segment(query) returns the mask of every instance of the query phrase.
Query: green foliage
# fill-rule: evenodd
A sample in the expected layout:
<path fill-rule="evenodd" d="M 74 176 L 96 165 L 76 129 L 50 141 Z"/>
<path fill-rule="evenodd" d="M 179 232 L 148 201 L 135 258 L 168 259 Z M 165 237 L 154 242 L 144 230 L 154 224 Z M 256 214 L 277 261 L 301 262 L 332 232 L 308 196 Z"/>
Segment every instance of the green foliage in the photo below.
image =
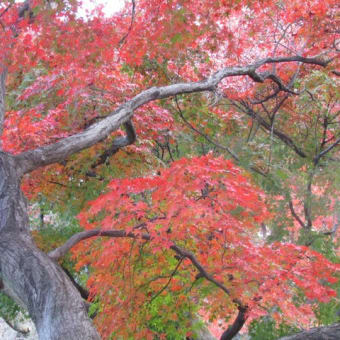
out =
<path fill-rule="evenodd" d="M 9 297 L 6 295 L 0 292 L 0 318 L 4 318 L 6 320 L 13 320 L 20 315 L 24 318 L 28 317 L 27 313 L 17 304 Z"/>
<path fill-rule="evenodd" d="M 166 340 L 182 340 L 186 335 L 188 331 L 192 331 L 192 325 L 188 323 L 189 317 L 194 311 L 192 305 L 187 304 L 181 305 L 180 309 L 176 309 L 176 297 L 172 294 L 168 294 L 164 296 L 160 295 L 150 303 L 147 307 L 147 314 L 150 318 L 148 322 L 149 328 L 157 334 L 167 334 Z M 171 314 L 171 318 L 167 313 L 163 313 L 166 307 Z M 197 323 L 196 327 L 200 327 Z M 155 339 L 159 339 L 157 336 Z"/>
<path fill-rule="evenodd" d="M 340 321 L 340 317 L 339 313 L 340 309 L 340 302 L 334 299 L 328 303 L 319 303 L 315 311 L 315 314 L 317 318 L 320 325 L 329 325 Z"/>
<path fill-rule="evenodd" d="M 250 324 L 249 329 L 249 335 L 251 336 L 251 340 L 275 340 L 279 338 L 284 336 L 293 334 L 299 331 L 299 329 L 293 326 L 283 323 L 277 325 L 273 319 L 266 317 L 262 317 L 261 319 L 255 320 Z"/>

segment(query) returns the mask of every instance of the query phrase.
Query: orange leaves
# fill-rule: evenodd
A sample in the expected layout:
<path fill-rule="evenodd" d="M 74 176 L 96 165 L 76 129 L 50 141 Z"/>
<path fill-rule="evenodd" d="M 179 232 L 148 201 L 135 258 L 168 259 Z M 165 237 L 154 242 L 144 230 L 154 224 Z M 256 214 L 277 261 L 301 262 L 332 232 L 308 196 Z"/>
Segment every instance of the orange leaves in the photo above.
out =
<path fill-rule="evenodd" d="M 191 266 L 190 261 L 174 262 L 171 247 L 174 243 L 192 251 L 202 266 L 219 282 L 226 286 L 231 293 L 230 299 L 236 297 L 249 307 L 249 319 L 263 314 L 262 307 L 279 306 L 288 319 L 294 317 L 305 323 L 311 318 L 312 310 L 308 305 L 301 304 L 298 308 L 293 301 L 298 291 L 303 291 L 307 299 L 325 302 L 335 295 L 334 291 L 320 282 L 320 278 L 326 278 L 331 283 L 337 282 L 334 273 L 340 269 L 331 263 L 321 255 L 303 246 L 278 242 L 271 245 L 262 244 L 256 232 L 256 226 L 270 217 L 263 200 L 264 194 L 244 177 L 240 169 L 231 162 L 222 158 L 216 158 L 209 154 L 205 156 L 178 160 L 169 167 L 161 170 L 152 176 L 142 178 L 114 180 L 108 186 L 108 192 L 90 203 L 89 209 L 80 214 L 79 221 L 86 228 L 122 229 L 135 235 L 133 240 L 122 240 L 94 241 L 93 246 L 100 247 L 91 263 L 92 273 L 97 279 L 91 281 L 91 287 L 105 300 L 109 291 L 101 288 L 110 284 L 117 289 L 117 295 L 124 294 L 124 303 L 127 309 L 138 302 L 130 297 L 136 290 L 140 293 L 139 300 L 140 307 L 158 292 L 164 298 L 169 294 L 183 293 L 195 278 L 197 273 Z M 203 294 L 204 298 L 212 304 L 203 307 L 217 317 L 224 318 L 227 304 L 233 305 L 219 290 L 213 290 L 207 295 Z M 78 255 L 89 250 L 88 244 L 85 248 L 77 250 Z M 151 241 L 144 241 L 141 236 L 147 234 Z M 194 295 L 198 300 L 200 295 L 198 290 Z"/>
<path fill-rule="evenodd" d="M 174 267 L 170 247 L 175 242 L 192 250 L 202 265 L 218 280 L 228 285 L 235 284 L 232 290 L 237 295 L 243 295 L 245 286 L 239 285 L 243 278 L 241 273 L 250 267 L 254 254 L 249 231 L 254 229 L 257 223 L 265 220 L 269 215 L 261 197 L 263 193 L 255 187 L 241 174 L 241 170 L 228 160 L 214 157 L 209 154 L 205 156 L 179 160 L 173 163 L 170 168 L 162 169 L 155 175 L 142 178 L 114 180 L 108 186 L 109 191 L 90 203 L 88 211 L 83 211 L 79 216 L 80 224 L 86 228 L 120 229 L 134 233 L 138 239 L 130 240 L 112 240 L 100 242 L 101 254 L 97 253 L 92 263 L 93 273 L 98 279 L 91 282 L 97 294 L 107 295 L 105 290 L 100 293 L 100 283 L 109 269 L 113 270 L 112 284 L 119 286 L 119 290 L 127 293 L 126 303 L 129 304 L 126 280 L 134 279 L 129 289 L 135 290 L 138 285 L 143 285 L 151 278 L 159 275 L 160 279 L 150 283 L 154 293 L 165 284 L 161 278 Z M 182 263 L 178 270 L 182 274 L 169 280 L 169 292 L 176 294 L 182 291 L 194 279 L 195 273 L 191 267 L 191 263 L 188 259 Z M 148 234 L 152 240 L 146 243 L 138 236 Z M 78 248 L 77 253 L 88 252 L 88 245 L 84 248 Z M 146 261 L 141 267 L 137 266 L 138 258 Z M 142 299 L 146 299 L 150 291 L 146 290 Z M 233 282 L 228 280 L 233 272 Z M 93 246 L 98 245 L 98 239 Z"/>
<path fill-rule="evenodd" d="M 182 225 L 183 229 L 178 231 L 178 235 L 181 239 L 181 232 L 185 233 L 186 228 L 194 228 L 199 229 L 199 225 L 204 224 L 203 232 L 220 230 L 223 234 L 223 224 L 216 227 L 215 223 L 223 223 L 219 214 L 224 217 L 224 224 L 229 222 L 237 224 L 234 214 L 240 214 L 244 220 L 251 220 L 256 217 L 257 222 L 263 221 L 268 215 L 264 205 L 260 205 L 260 192 L 251 186 L 243 176 L 239 174 L 239 170 L 229 161 L 219 158 L 214 158 L 209 155 L 204 157 L 196 158 L 191 160 L 183 159 L 172 164 L 171 168 L 162 170 L 159 175 L 142 178 L 118 180 L 112 181 L 109 186 L 111 191 L 91 203 L 88 214 L 96 214 L 102 209 L 108 216 L 118 214 L 119 218 L 115 219 L 117 228 L 124 221 L 134 221 L 134 223 L 160 223 L 167 228 L 173 224 Z"/>
<path fill-rule="evenodd" d="M 27 17 L 16 25 L 19 36 L 14 38 L 10 27 L 18 20 L 16 11 L 9 11 L 2 19 L 4 26 L 0 42 L 0 63 L 8 63 L 10 72 L 8 88 L 11 95 L 2 139 L 5 150 L 14 153 L 40 146 L 85 129 L 111 112 L 119 105 L 141 91 L 152 86 L 204 79 L 222 67 L 249 64 L 267 56 L 322 55 L 332 47 L 335 38 L 336 0 L 276 1 L 186 0 L 140 0 L 131 28 L 131 8 L 126 6 L 123 14 L 104 19 L 98 16 L 85 21 L 75 15 L 76 7 L 62 9 L 62 0 L 56 10 L 46 11 L 39 7 L 33 24 Z M 333 272 L 339 270 L 324 258 L 306 248 L 286 243 L 265 244 L 257 227 L 272 217 L 264 202 L 265 194 L 251 182 L 243 172 L 230 161 L 209 154 L 202 157 L 174 161 L 171 166 L 138 178 L 115 179 L 107 187 L 107 192 L 88 204 L 88 208 L 77 216 L 83 228 L 119 229 L 131 235 L 131 239 L 106 239 L 96 238 L 78 245 L 74 253 L 78 256 L 77 269 L 91 265 L 88 284 L 93 296 L 98 294 L 105 305 L 104 314 L 99 316 L 102 333 L 107 336 L 116 330 L 122 338 L 130 338 L 131 332 L 121 326 L 130 321 L 140 338 L 152 337 L 144 318 L 140 317 L 157 294 L 165 299 L 171 296 L 180 307 L 184 300 L 204 305 L 216 319 L 234 307 L 232 299 L 236 297 L 248 305 L 253 316 L 262 315 L 261 305 L 270 308 L 276 305 L 291 318 L 311 312 L 307 305 L 296 308 L 293 297 L 302 290 L 309 300 L 327 301 L 335 292 L 319 282 L 322 277 L 330 283 L 337 282 Z M 172 143 L 175 135 L 182 127 L 173 115 L 168 102 L 161 101 L 140 107 L 133 117 L 140 143 L 114 156 L 117 173 L 104 172 L 103 178 L 133 174 L 132 161 L 126 163 L 125 156 L 132 150 L 146 152 L 154 141 Z M 23 183 L 24 191 L 34 196 L 39 191 L 51 194 L 51 185 L 43 182 L 42 176 L 48 181 L 62 178 L 60 186 L 73 185 L 80 191 L 85 187 L 84 171 L 91 168 L 93 158 L 109 144 L 102 144 L 68 161 L 70 173 L 64 174 L 61 165 L 34 173 Z M 249 77 L 231 77 L 220 84 L 221 93 L 231 100 L 243 99 L 250 104 L 254 96 L 264 97 L 277 90 L 271 79 L 255 87 Z M 290 132 L 299 124 L 301 132 L 313 111 L 320 112 L 320 106 L 301 116 L 296 96 L 290 96 L 275 120 L 275 127 Z M 197 279 L 197 272 L 188 260 L 175 258 L 171 248 L 175 243 L 193 253 L 209 274 L 231 292 L 228 297 Z M 274 72 L 286 85 L 297 71 L 304 77 L 312 66 L 295 63 L 263 66 L 259 72 Z M 227 125 L 227 133 L 231 137 L 233 120 L 241 125 L 240 111 L 220 106 L 211 108 L 205 115 L 221 117 Z M 193 126 L 225 142 L 222 130 L 218 135 L 208 119 L 202 123 L 193 121 Z M 332 220 L 316 219 L 314 225 L 325 231 L 332 230 Z M 323 136 L 332 141 L 337 134 L 332 129 Z M 316 102 L 321 91 L 315 89 L 312 99 Z M 176 318 L 171 310 L 169 317 L 173 322 Z M 296 87 L 309 88 L 297 81 Z M 123 45 L 120 40 L 128 32 Z M 192 112 L 196 104 L 194 95 Z M 303 102 L 300 107 L 310 106 Z"/>

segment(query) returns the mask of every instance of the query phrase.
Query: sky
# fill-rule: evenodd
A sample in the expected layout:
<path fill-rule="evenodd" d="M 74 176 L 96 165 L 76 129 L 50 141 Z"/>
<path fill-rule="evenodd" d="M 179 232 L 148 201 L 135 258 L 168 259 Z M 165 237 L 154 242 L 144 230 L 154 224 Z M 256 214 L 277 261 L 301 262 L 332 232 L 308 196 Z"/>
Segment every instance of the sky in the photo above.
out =
<path fill-rule="evenodd" d="M 83 1 L 85 8 L 90 10 L 94 8 L 96 6 L 94 5 L 103 4 L 104 6 L 104 12 L 105 12 L 107 16 L 109 16 L 114 13 L 120 10 L 123 6 L 125 1 L 123 0 L 83 0 Z"/>
<path fill-rule="evenodd" d="M 122 9 L 125 2 L 125 0 L 83 0 L 84 8 L 84 14 L 86 9 L 88 10 L 92 10 L 95 6 L 100 4 L 104 5 L 105 12 L 107 16 L 109 16 L 114 13 Z M 25 0 L 17 0 L 17 3 L 23 2 Z"/>

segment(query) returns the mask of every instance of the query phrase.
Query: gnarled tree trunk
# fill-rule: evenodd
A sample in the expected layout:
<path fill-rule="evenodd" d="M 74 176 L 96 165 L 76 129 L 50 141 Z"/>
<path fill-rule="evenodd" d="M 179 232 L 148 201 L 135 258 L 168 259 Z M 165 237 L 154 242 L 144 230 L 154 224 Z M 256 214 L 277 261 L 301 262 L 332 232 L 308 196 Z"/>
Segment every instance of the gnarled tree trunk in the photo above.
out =
<path fill-rule="evenodd" d="M 87 314 L 85 306 L 80 295 L 62 269 L 44 253 L 37 248 L 31 238 L 29 233 L 27 209 L 25 199 L 20 188 L 21 170 L 13 156 L 0 152 L 0 272 L 4 291 L 27 309 L 35 324 L 40 340 L 90 339 L 99 339 L 99 336 Z"/>

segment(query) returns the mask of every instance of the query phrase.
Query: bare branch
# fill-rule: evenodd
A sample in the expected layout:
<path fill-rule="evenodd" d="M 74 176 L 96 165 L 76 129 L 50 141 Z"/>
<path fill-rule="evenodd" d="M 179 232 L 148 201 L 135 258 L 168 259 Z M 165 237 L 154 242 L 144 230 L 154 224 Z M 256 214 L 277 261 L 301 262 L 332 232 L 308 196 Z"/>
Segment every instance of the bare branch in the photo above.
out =
<path fill-rule="evenodd" d="M 238 156 L 230 149 L 226 146 L 220 145 L 222 144 L 217 143 L 210 138 L 210 137 L 203 133 L 199 130 L 192 126 L 184 116 L 183 112 L 180 107 L 177 97 L 176 95 L 175 98 L 175 99 L 177 110 L 180 116 L 186 125 L 192 130 L 198 134 L 203 137 L 210 143 L 222 150 L 226 151 L 237 161 L 239 161 L 240 160 Z"/>
<path fill-rule="evenodd" d="M 262 104 L 271 99 L 275 98 L 280 92 L 281 91 L 280 88 L 277 88 L 273 93 L 267 96 L 262 99 L 256 100 L 250 100 L 251 104 L 255 105 L 258 104 Z"/>
<path fill-rule="evenodd" d="M 270 123 L 269 123 L 254 111 L 250 106 L 243 102 L 242 106 L 238 105 L 236 106 L 249 116 L 256 120 L 259 124 L 269 132 L 271 132 L 278 138 L 293 150 L 294 150 L 296 154 L 303 158 L 306 158 L 307 156 L 304 151 L 299 148 L 290 137 L 275 128 L 272 129 L 272 127 Z"/>
<path fill-rule="evenodd" d="M 154 300 L 168 287 L 177 271 L 179 268 L 183 260 L 181 257 L 177 264 L 175 268 L 170 275 L 170 276 L 166 284 L 152 297 L 149 303 L 152 303 L 153 299 Z"/>
<path fill-rule="evenodd" d="M 304 210 L 306 225 L 305 223 L 305 228 L 310 229 L 312 228 L 312 211 L 311 213 L 312 207 L 312 185 L 313 181 L 316 171 L 316 164 L 313 169 L 311 171 L 308 176 L 306 191 L 305 199 L 304 200 Z"/>
<path fill-rule="evenodd" d="M 118 129 L 120 125 L 125 123 L 131 119 L 134 111 L 141 106 L 158 99 L 168 98 L 180 94 L 186 94 L 207 91 L 214 91 L 218 84 L 225 78 L 235 76 L 247 75 L 254 79 L 254 74 L 256 69 L 268 63 L 291 62 L 303 62 L 316 65 L 325 66 L 332 60 L 323 60 L 316 58 L 307 58 L 296 56 L 294 57 L 268 58 L 246 66 L 238 66 L 229 68 L 225 68 L 215 73 L 210 77 L 203 81 L 182 83 L 159 87 L 154 87 L 144 91 L 137 95 L 120 106 L 103 120 L 92 125 L 89 128 L 82 132 L 63 139 L 56 143 L 25 152 L 15 157 L 18 165 L 18 171 L 20 175 L 30 172 L 42 166 L 61 161 L 71 155 L 89 147 L 105 139 L 109 134 Z"/>
<path fill-rule="evenodd" d="M 200 276 L 203 277 L 210 282 L 214 284 L 222 290 L 230 297 L 232 296 L 230 291 L 222 284 L 213 278 L 203 267 L 192 253 L 174 244 L 173 245 L 169 247 L 176 252 L 179 255 L 184 258 L 188 258 L 194 266 L 199 272 Z M 242 308 L 247 309 L 246 308 L 239 299 L 233 297 L 232 301 L 238 306 Z"/>
<path fill-rule="evenodd" d="M 338 138 L 334 143 L 327 148 L 321 152 L 315 157 L 314 157 L 313 161 L 315 165 L 318 164 L 318 163 L 321 158 L 322 157 L 332 150 L 334 148 L 340 143 L 340 138 Z"/>
<path fill-rule="evenodd" d="M 303 222 L 300 217 L 299 217 L 295 211 L 291 198 L 289 196 L 289 207 L 292 215 L 300 225 L 302 228 L 306 228 L 305 224 Z"/>
<path fill-rule="evenodd" d="M 135 17 L 135 11 L 136 5 L 135 0 L 131 0 L 132 4 L 131 19 L 130 25 L 128 30 L 127 32 L 122 38 L 119 42 L 119 46 L 122 46 L 125 42 L 128 36 L 132 29 Z"/>
<path fill-rule="evenodd" d="M 204 138 L 210 143 L 216 147 L 222 150 L 226 151 L 231 155 L 233 159 L 239 163 L 240 162 L 240 158 L 229 148 L 218 143 L 213 140 L 207 135 L 202 132 L 198 129 L 193 126 L 190 123 L 184 116 L 183 112 L 180 107 L 177 98 L 177 96 L 175 96 L 175 100 L 178 112 L 180 116 L 186 125 L 192 130 Z M 254 166 L 250 166 L 250 169 L 259 174 L 265 177 L 267 175 L 264 173 L 258 168 Z"/>
<path fill-rule="evenodd" d="M 262 60 L 256 63 L 255 64 L 255 65 L 259 65 L 261 66 L 265 64 L 271 63 L 290 62 L 301 62 L 307 64 L 312 64 L 322 66 L 324 67 L 334 60 L 334 58 L 323 60 L 318 57 L 314 57 L 308 58 L 300 56 L 294 56 L 290 57 L 286 57 L 268 58 Z"/>

